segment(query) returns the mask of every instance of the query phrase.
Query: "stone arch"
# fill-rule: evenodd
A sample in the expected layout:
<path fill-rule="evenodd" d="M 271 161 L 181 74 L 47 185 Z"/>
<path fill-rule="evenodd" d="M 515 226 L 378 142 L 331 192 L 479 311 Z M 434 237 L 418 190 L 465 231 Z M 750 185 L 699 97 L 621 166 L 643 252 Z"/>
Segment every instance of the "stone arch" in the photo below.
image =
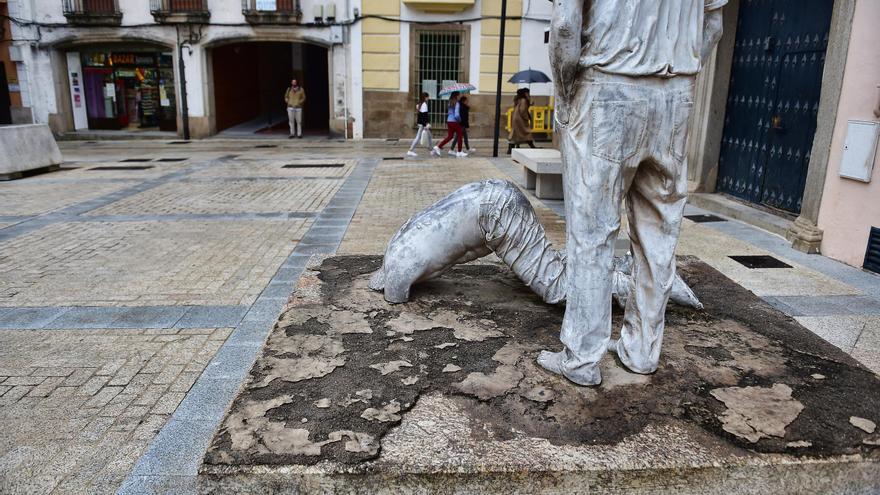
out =
<path fill-rule="evenodd" d="M 230 84 L 223 74 L 250 73 L 243 70 L 229 70 L 229 56 L 231 47 L 240 47 L 244 53 L 250 50 L 269 50 L 287 46 L 291 51 L 304 55 L 309 52 L 311 62 L 303 62 L 312 69 L 306 72 L 305 86 L 307 90 L 305 131 L 330 132 L 333 126 L 330 121 L 333 111 L 330 89 L 333 85 L 332 63 L 333 45 L 326 37 L 310 34 L 294 29 L 284 31 L 258 28 L 249 32 L 229 31 L 205 38 L 200 44 L 205 54 L 205 74 L 209 81 L 207 85 L 206 104 L 209 133 L 214 134 L 230 127 L 233 122 L 241 123 L 265 118 L 266 127 L 279 127 L 286 121 L 282 99 L 284 87 L 274 88 L 275 83 L 265 82 L 278 78 L 261 76 L 262 81 L 256 84 L 252 79 L 237 81 L 237 87 L 243 88 L 242 95 L 252 101 L 244 105 L 248 109 L 260 108 L 259 115 L 245 115 L 249 110 L 230 108 L 234 105 L 242 106 L 243 102 L 229 98 Z M 281 55 L 279 62 L 291 59 Z M 296 69 L 291 66 L 291 73 L 296 73 Z M 253 97 L 257 92 L 261 97 Z"/>

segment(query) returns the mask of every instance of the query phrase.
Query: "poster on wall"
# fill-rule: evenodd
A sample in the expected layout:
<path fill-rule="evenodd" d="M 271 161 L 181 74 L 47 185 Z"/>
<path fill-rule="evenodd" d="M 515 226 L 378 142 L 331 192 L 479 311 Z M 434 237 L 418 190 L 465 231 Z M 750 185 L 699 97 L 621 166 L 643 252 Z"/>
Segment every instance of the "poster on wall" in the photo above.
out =
<path fill-rule="evenodd" d="M 438 91 L 437 82 L 436 80 L 423 80 L 421 84 L 422 91 L 428 93 L 430 99 L 436 99 Z"/>
<path fill-rule="evenodd" d="M 167 95 L 166 88 L 164 84 L 160 84 L 159 86 L 160 106 L 165 107 L 170 107 L 170 101 Z"/>
<path fill-rule="evenodd" d="M 80 54 L 77 52 L 67 52 L 67 62 L 69 86 L 71 97 L 74 126 L 74 130 L 88 129 L 88 122 L 85 101 L 85 93 L 83 88 L 82 69 Z"/>

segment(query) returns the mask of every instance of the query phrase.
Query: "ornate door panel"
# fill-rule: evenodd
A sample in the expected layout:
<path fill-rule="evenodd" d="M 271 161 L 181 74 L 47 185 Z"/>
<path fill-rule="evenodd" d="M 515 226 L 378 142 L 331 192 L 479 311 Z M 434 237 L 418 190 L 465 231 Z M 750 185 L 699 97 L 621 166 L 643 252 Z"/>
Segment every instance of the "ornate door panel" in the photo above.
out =
<path fill-rule="evenodd" d="M 751 201 L 799 214 L 815 128 L 833 0 L 743 0 L 740 8 L 719 166 L 717 190 Z"/>

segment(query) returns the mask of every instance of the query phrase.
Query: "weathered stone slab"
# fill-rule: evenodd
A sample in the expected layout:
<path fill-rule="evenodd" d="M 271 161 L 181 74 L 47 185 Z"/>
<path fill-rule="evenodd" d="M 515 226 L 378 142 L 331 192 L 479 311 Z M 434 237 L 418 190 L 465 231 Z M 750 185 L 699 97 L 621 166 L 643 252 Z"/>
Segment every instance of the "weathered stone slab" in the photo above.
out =
<path fill-rule="evenodd" d="M 535 190 L 535 195 L 540 199 L 563 199 L 562 168 L 562 160 L 559 150 L 553 149 L 516 149 L 512 151 L 512 160 L 523 165 L 525 188 L 531 190 Z"/>
<path fill-rule="evenodd" d="M 7 180 L 20 177 L 22 172 L 49 167 L 56 167 L 62 163 L 63 157 L 48 126 L 44 124 L 30 124 L 24 125 L 0 126 L 0 150 L 4 150 L 0 155 L 0 180 Z"/>
<path fill-rule="evenodd" d="M 880 378 L 704 263 L 692 258 L 681 260 L 679 270 L 706 306 L 702 312 L 669 305 L 661 369 L 649 376 L 630 374 L 609 354 L 602 363 L 604 382 L 596 388 L 578 387 L 537 367 L 534 360 L 540 349 L 557 349 L 563 308 L 546 305 L 502 266 L 490 264 L 457 266 L 440 278 L 414 288 L 411 302 L 392 306 L 366 287 L 370 272 L 379 267 L 380 257 L 327 257 L 315 270 L 308 270 L 207 452 L 198 483 L 203 493 L 252 492 L 399 492 L 412 490 L 517 493 L 551 492 L 592 493 L 873 493 L 880 489 L 880 433 L 867 431 L 880 420 Z M 615 329 L 622 315 L 615 309 Z"/>

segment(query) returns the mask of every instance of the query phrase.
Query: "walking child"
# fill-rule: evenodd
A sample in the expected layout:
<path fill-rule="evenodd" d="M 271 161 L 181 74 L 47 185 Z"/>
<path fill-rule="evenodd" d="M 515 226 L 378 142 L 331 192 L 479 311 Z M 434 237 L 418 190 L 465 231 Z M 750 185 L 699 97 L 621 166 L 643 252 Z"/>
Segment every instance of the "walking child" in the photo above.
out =
<path fill-rule="evenodd" d="M 470 147 L 468 135 L 469 121 L 469 111 L 470 109 L 468 96 L 464 95 L 459 98 L 462 133 L 467 156 L 476 151 L 476 149 Z M 453 140 L 452 148 L 457 144 L 457 140 Z"/>
<path fill-rule="evenodd" d="M 420 101 L 416 108 L 417 112 L 417 119 L 418 131 L 407 153 L 408 156 L 414 157 L 419 155 L 414 150 L 424 137 L 426 137 L 427 143 L 426 147 L 430 150 L 433 146 L 432 140 L 432 136 L 430 128 L 430 119 L 428 101 L 430 95 L 426 92 L 421 92 Z"/>
<path fill-rule="evenodd" d="M 458 138 L 457 141 L 458 153 L 453 149 L 454 145 L 450 146 L 450 156 L 462 157 L 467 155 L 462 152 L 462 141 L 461 112 L 461 106 L 459 100 L 459 91 L 451 93 L 448 105 L 447 116 L 447 137 L 437 146 L 433 147 L 432 154 L 435 156 L 440 156 L 441 151 L 445 145 L 456 137 Z"/>

